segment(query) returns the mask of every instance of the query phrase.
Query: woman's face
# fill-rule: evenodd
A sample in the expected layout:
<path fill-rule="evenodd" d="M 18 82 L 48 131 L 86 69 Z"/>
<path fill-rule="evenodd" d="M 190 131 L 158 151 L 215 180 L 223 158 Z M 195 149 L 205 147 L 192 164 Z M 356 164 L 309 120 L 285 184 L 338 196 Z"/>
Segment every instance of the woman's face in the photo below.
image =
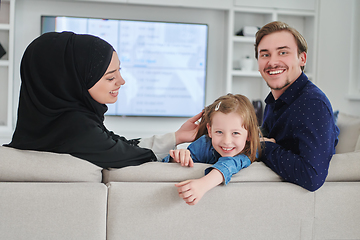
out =
<path fill-rule="evenodd" d="M 88 90 L 93 99 L 102 104 L 116 103 L 120 87 L 125 84 L 125 80 L 122 77 L 120 73 L 120 62 L 117 54 L 114 50 L 111 61 L 105 73 L 99 81 L 92 87 Z"/>

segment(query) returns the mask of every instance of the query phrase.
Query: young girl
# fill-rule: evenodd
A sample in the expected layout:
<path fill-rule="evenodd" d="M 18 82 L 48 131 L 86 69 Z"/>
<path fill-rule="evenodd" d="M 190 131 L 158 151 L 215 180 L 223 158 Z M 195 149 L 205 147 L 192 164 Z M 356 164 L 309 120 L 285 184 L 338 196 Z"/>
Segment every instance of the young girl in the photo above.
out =
<path fill-rule="evenodd" d="M 205 108 L 196 139 L 187 149 L 170 150 L 170 154 L 162 161 L 167 162 L 172 161 L 177 162 L 184 166 L 192 167 L 194 162 L 213 164 L 214 165 L 205 170 L 205 176 L 199 179 L 183 181 L 175 185 L 178 189 L 179 195 L 188 205 L 195 205 L 202 197 L 209 190 L 223 182 L 226 184 L 230 181 L 232 175 L 244 168 L 249 166 L 256 158 L 256 154 L 260 147 L 259 130 L 256 115 L 253 106 L 245 96 L 239 95 L 228 94 L 219 98 L 212 104 Z"/>

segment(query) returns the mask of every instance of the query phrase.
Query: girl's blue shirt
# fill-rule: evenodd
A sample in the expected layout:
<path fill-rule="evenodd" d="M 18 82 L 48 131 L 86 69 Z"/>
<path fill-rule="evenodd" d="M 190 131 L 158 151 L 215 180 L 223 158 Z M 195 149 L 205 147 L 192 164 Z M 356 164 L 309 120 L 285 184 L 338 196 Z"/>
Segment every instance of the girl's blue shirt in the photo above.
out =
<path fill-rule="evenodd" d="M 248 167 L 251 163 L 249 157 L 243 154 L 240 154 L 233 157 L 223 157 L 214 149 L 212 145 L 211 140 L 208 136 L 204 135 L 189 145 L 187 149 L 190 151 L 192 159 L 194 163 L 201 163 L 214 164 L 205 170 L 205 175 L 209 173 L 214 168 L 220 171 L 224 177 L 224 181 L 225 185 L 229 182 L 233 174 L 237 173 L 243 168 Z M 162 162 L 170 162 L 170 155 L 169 155 L 163 159 Z"/>

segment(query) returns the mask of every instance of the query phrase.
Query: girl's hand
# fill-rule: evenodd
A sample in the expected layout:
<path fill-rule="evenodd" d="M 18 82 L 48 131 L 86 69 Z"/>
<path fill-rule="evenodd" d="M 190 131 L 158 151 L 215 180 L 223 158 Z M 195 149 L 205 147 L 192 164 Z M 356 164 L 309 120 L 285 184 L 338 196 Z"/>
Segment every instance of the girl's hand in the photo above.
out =
<path fill-rule="evenodd" d="M 178 193 L 180 198 L 181 198 L 189 205 L 194 205 L 198 203 L 205 193 L 216 186 L 220 184 L 224 181 L 222 173 L 218 170 L 216 169 L 212 169 L 208 174 L 203 177 L 199 179 L 183 181 L 174 185 L 178 188 Z"/>
<path fill-rule="evenodd" d="M 186 166 L 193 167 L 194 164 L 190 154 L 190 151 L 186 149 L 178 149 L 176 150 L 170 150 L 169 155 L 170 153 L 170 157 L 172 157 L 173 161 L 181 164 L 181 166 Z"/>
<path fill-rule="evenodd" d="M 174 185 L 178 188 L 178 193 L 180 198 L 181 198 L 189 205 L 194 205 L 198 203 L 202 197 L 202 196 L 208 191 L 204 189 L 208 189 L 203 185 L 206 184 L 200 177 L 200 179 L 190 180 L 184 181 Z"/>
<path fill-rule="evenodd" d="M 196 135 L 198 131 L 199 125 L 197 122 L 202 116 L 203 112 L 200 112 L 200 113 L 189 119 L 175 132 L 176 144 L 177 145 L 183 143 L 190 142 L 194 141 Z"/>

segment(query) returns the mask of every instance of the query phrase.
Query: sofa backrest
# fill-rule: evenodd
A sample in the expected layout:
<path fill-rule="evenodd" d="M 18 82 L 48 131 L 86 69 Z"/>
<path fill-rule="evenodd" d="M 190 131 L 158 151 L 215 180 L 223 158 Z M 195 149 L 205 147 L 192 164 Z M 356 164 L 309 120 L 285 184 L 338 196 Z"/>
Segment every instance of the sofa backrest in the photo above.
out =
<path fill-rule="evenodd" d="M 47 152 L 43 152 L 24 150 L 20 150 L 8 147 L 0 146 L 0 181 L 3 182 L 77 182 L 102 182 L 102 169 L 93 164 L 81 159 L 72 156 L 68 154 L 59 154 Z"/>

